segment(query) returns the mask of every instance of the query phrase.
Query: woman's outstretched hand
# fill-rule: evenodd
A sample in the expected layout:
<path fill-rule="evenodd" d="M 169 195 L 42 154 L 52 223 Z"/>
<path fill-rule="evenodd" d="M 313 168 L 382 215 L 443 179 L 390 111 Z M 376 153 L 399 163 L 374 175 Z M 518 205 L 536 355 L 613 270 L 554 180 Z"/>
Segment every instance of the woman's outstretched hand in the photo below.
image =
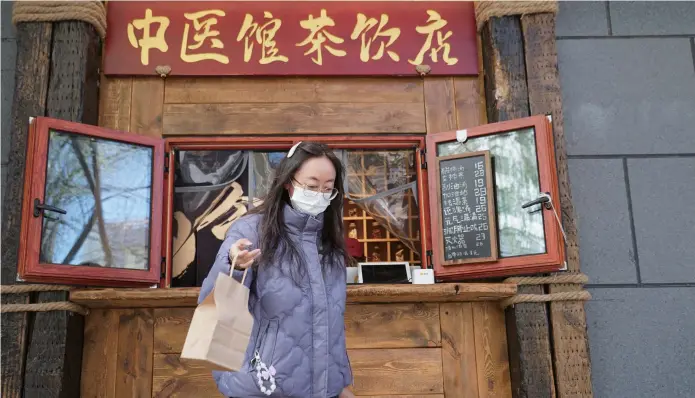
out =
<path fill-rule="evenodd" d="M 229 253 L 230 259 L 230 264 L 235 255 L 237 256 L 235 264 L 236 268 L 245 269 L 249 267 L 260 253 L 260 249 L 256 249 L 249 251 L 248 249 L 253 243 L 247 239 L 243 238 L 235 242 L 230 249 Z"/>

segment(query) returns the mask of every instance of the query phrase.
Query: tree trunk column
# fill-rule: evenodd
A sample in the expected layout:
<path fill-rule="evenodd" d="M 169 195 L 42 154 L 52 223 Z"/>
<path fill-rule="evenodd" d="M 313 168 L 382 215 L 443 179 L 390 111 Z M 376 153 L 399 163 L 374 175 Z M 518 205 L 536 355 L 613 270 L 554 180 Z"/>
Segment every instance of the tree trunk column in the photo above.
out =
<path fill-rule="evenodd" d="M 16 283 L 26 153 L 29 117 L 45 116 L 96 125 L 98 114 L 99 45 L 101 41 L 94 27 L 89 23 L 73 20 L 50 22 L 21 22 L 17 24 L 17 59 L 15 91 L 13 100 L 9 159 L 6 183 L 3 189 L 4 195 L 2 229 L 2 285 Z M 2 385 L 3 397 L 45 398 L 50 397 L 79 398 L 82 352 L 83 316 L 65 311 L 2 314 Z M 3 303 L 17 303 L 67 301 L 67 292 L 43 292 L 36 294 L 21 294 L 1 297 Z"/>
<path fill-rule="evenodd" d="M 552 114 L 554 140 L 561 198 L 554 198 L 561 208 L 563 226 L 567 234 L 567 263 L 569 272 L 579 273 L 579 256 L 577 230 L 568 177 L 555 34 L 556 2 L 485 2 L 476 3 L 476 14 L 481 37 L 488 122 L 495 122 L 541 114 Z M 506 316 L 512 389 L 514 398 L 592 397 L 591 372 L 585 314 L 583 302 L 553 302 L 549 303 L 522 303 L 506 309 Z M 543 294 L 579 290 L 577 285 L 519 286 L 519 294 Z"/>

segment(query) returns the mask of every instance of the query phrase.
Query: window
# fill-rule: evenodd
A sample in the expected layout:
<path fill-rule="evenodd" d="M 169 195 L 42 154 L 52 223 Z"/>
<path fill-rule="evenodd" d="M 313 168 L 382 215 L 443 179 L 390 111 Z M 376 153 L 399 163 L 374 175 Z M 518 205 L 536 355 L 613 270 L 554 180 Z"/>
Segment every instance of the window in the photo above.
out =
<path fill-rule="evenodd" d="M 27 281 L 106 285 L 155 284 L 159 282 L 161 257 L 161 213 L 163 162 L 163 143 L 159 140 L 141 136 L 129 135 L 95 127 L 46 118 L 35 118 L 30 123 L 22 218 L 22 244 L 20 248 L 19 269 L 20 278 Z"/>
<path fill-rule="evenodd" d="M 558 208 L 558 188 L 550 123 L 543 115 L 459 131 L 423 136 L 347 136 L 182 137 L 157 139 L 47 118 L 33 119 L 30 126 L 22 222 L 19 277 L 27 281 L 102 286 L 139 286 L 184 287 L 199 286 L 208 272 L 229 226 L 252 208 L 260 204 L 272 181 L 274 169 L 295 142 L 313 140 L 327 143 L 344 163 L 347 174 L 344 203 L 344 223 L 346 236 L 359 253 L 358 262 L 408 262 L 414 266 L 433 266 L 438 279 L 457 280 L 560 270 L 564 261 L 564 247 L 560 228 L 550 208 L 540 204 L 524 206 L 546 192 Z M 469 194 L 483 215 L 470 243 L 460 226 L 452 228 L 445 214 L 450 201 L 442 200 L 444 194 L 458 198 Z M 487 253 L 476 258 L 466 258 L 466 244 L 488 248 Z M 444 172 L 456 169 L 457 175 L 444 182 Z M 455 240 L 459 246 L 457 250 L 445 245 Z"/>
<path fill-rule="evenodd" d="M 172 238 L 164 246 L 172 249 L 167 255 L 167 286 L 176 287 L 200 286 L 213 263 L 218 250 L 230 225 L 253 207 L 260 204 L 272 181 L 274 169 L 285 156 L 287 150 L 298 141 L 314 140 L 327 143 L 345 166 L 346 174 L 344 206 L 344 224 L 346 237 L 361 248 L 361 255 L 355 259 L 362 262 L 405 261 L 419 267 L 422 248 L 420 236 L 421 222 L 417 193 L 420 151 L 425 146 L 423 137 L 356 137 L 350 140 L 340 137 L 321 136 L 317 137 L 273 137 L 264 139 L 243 137 L 205 138 L 179 138 L 167 140 L 170 168 L 173 172 L 171 217 L 165 216 L 170 221 L 166 235 Z"/>
<path fill-rule="evenodd" d="M 541 192 L 549 192 L 554 206 L 560 207 L 551 125 L 545 116 L 535 116 L 527 118 L 475 127 L 458 133 L 459 137 L 465 135 L 467 139 L 457 139 L 457 132 L 446 132 L 427 136 L 427 163 L 433 165 L 438 164 L 438 159 L 482 151 L 489 151 L 494 177 L 494 193 L 496 227 L 498 246 L 498 259 L 489 262 L 444 265 L 441 247 L 442 216 L 437 212 L 432 212 L 433 263 L 437 276 L 442 278 L 483 277 L 524 273 L 558 271 L 564 261 L 564 246 L 559 226 L 551 209 L 537 205 L 526 208 L 521 206 L 538 198 Z M 439 176 L 435 167 L 428 167 L 430 200 L 438 196 Z"/>

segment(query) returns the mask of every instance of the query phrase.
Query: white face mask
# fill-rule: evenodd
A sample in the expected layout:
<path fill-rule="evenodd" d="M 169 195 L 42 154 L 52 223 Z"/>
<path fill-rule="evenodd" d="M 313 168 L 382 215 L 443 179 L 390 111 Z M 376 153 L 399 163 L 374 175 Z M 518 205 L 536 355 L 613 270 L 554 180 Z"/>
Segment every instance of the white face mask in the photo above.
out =
<path fill-rule="evenodd" d="M 293 207 L 297 210 L 313 216 L 316 216 L 324 212 L 330 204 L 331 200 L 326 198 L 324 194 L 320 194 L 316 192 L 306 190 L 300 187 L 294 186 L 294 190 L 290 200 Z"/>

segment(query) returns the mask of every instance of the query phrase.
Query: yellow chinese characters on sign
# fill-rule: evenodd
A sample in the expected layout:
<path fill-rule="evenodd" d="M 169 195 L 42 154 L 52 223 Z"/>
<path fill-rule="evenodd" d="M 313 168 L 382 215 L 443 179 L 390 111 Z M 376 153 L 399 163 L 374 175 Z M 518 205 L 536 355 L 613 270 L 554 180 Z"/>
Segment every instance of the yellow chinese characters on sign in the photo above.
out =
<path fill-rule="evenodd" d="M 344 43 L 344 39 L 334 35 L 327 31 L 326 28 L 335 26 L 335 21 L 327 15 L 326 10 L 322 9 L 319 17 L 315 18 L 310 14 L 308 19 L 300 21 L 300 26 L 305 29 L 310 31 L 309 36 L 303 41 L 295 45 L 299 47 L 305 46 L 311 42 L 311 47 L 304 54 L 305 56 L 316 52 L 316 57 L 311 59 L 313 62 L 322 66 L 322 53 L 323 47 L 334 56 L 343 57 L 347 54 L 346 51 L 332 47 L 329 43 L 338 44 Z M 326 41 L 331 42 L 326 44 Z"/>
<path fill-rule="evenodd" d="M 438 52 L 442 52 L 442 60 L 448 65 L 454 65 L 458 63 L 458 59 L 450 56 L 450 44 L 446 42 L 452 35 L 452 30 L 443 35 L 442 30 L 449 22 L 441 18 L 440 14 L 432 10 L 427 10 L 429 17 L 425 26 L 417 26 L 416 31 L 421 34 L 427 35 L 425 42 L 414 60 L 407 60 L 413 65 L 421 65 L 428 50 L 432 62 L 438 62 Z M 433 48 L 432 42 L 436 32 L 437 46 Z"/>
<path fill-rule="evenodd" d="M 168 52 L 168 46 L 165 38 L 165 34 L 170 22 L 169 18 L 165 17 L 154 17 L 151 9 L 147 8 L 145 13 L 145 17 L 141 19 L 135 19 L 127 25 L 127 33 L 130 44 L 136 49 L 140 49 L 141 63 L 144 65 L 149 65 L 149 50 L 155 48 L 162 52 Z M 152 24 L 156 24 L 156 32 L 154 36 L 149 35 Z M 143 32 L 139 39 L 136 35 L 136 30 Z"/>
<path fill-rule="evenodd" d="M 197 62 L 204 60 L 213 60 L 225 64 L 229 64 L 229 59 L 226 55 L 215 52 L 198 52 L 191 54 L 187 50 L 199 50 L 208 39 L 212 49 L 223 49 L 225 44 L 217 37 L 221 33 L 217 30 L 212 30 L 213 26 L 217 24 L 218 20 L 215 16 L 221 17 L 225 16 L 225 12 L 221 10 L 205 10 L 194 13 L 185 13 L 184 16 L 193 23 L 193 27 L 195 31 L 193 35 L 193 44 L 189 44 L 189 37 L 190 23 L 185 23 L 180 56 L 183 61 L 188 63 Z"/>
<path fill-rule="evenodd" d="M 246 14 L 244 21 L 237 37 L 238 43 L 244 38 L 244 61 L 249 62 L 253 52 L 254 41 L 259 44 L 261 53 L 259 63 L 264 65 L 274 62 L 288 62 L 288 57 L 280 54 L 275 39 L 276 34 L 282 24 L 282 20 L 275 18 L 270 12 L 264 11 L 264 18 L 269 21 L 259 27 L 258 23 L 254 22 L 252 14 Z"/>
<path fill-rule="evenodd" d="M 398 62 L 400 59 L 399 55 L 395 52 L 387 49 L 397 40 L 401 33 L 400 28 L 395 27 L 384 30 L 385 25 L 388 23 L 389 19 L 388 15 L 382 13 L 379 22 L 374 18 L 367 18 L 363 13 L 358 13 L 357 18 L 357 22 L 351 35 L 351 39 L 355 40 L 361 35 L 361 43 L 360 58 L 362 62 L 368 62 L 370 58 L 374 60 L 380 60 L 383 56 L 385 51 L 393 61 Z M 376 53 L 372 56 L 371 46 L 377 38 L 382 38 Z M 367 35 L 376 25 L 376 29 L 368 38 Z"/>

